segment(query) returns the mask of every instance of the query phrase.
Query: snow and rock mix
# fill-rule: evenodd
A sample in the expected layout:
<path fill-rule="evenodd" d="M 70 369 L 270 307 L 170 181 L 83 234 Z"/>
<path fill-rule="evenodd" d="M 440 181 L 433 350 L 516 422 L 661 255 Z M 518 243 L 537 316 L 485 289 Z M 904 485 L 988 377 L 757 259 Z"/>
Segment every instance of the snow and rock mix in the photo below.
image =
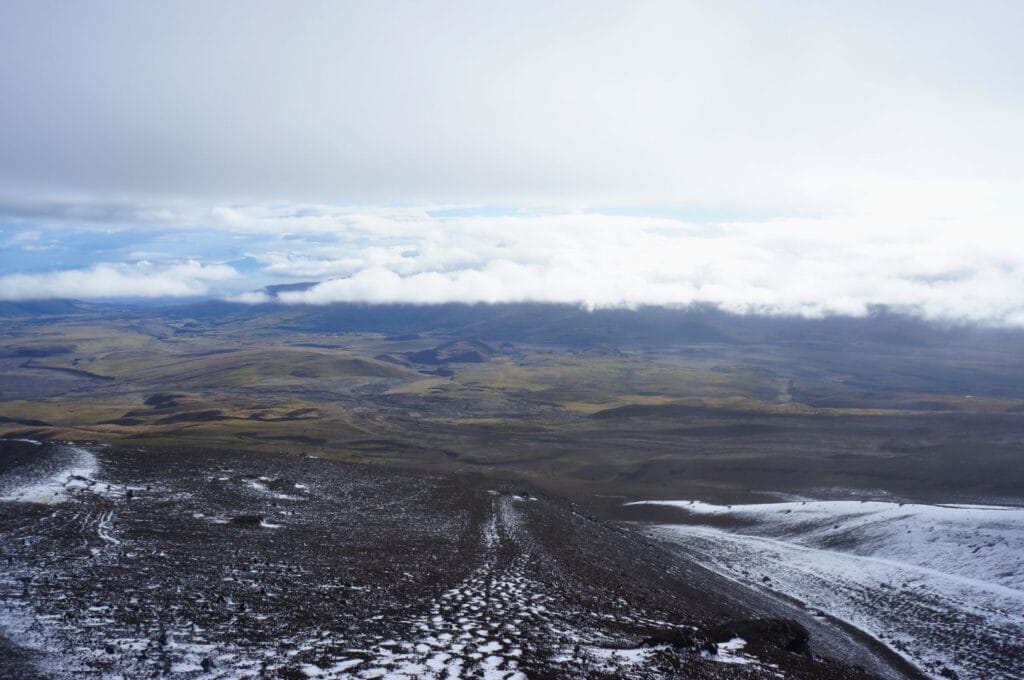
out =
<path fill-rule="evenodd" d="M 302 456 L 180 449 L 154 451 L 0 443 L 0 544 L 5 568 L 0 571 L 0 677 L 173 677 L 196 678 L 283 677 L 366 678 L 680 677 L 705 678 L 865 678 L 859 670 L 788 649 L 765 636 L 741 648 L 728 627 L 714 634 L 720 624 L 750 616 L 736 601 L 706 596 L 728 583 L 700 568 L 679 570 L 666 552 L 637 532 L 593 520 L 565 500 L 494 487 L 478 476 L 446 476 L 346 464 Z M 34 447 L 9 456 L 11 446 Z"/>
<path fill-rule="evenodd" d="M 677 507 L 689 513 L 689 521 L 716 521 L 719 527 L 684 524 L 657 526 L 653 532 L 678 544 L 722 574 L 753 587 L 798 598 L 810 610 L 841 619 L 873 635 L 933 676 L 967 678 L 1024 677 L 1024 528 L 1024 508 L 980 505 L 933 505 L 906 503 L 807 500 L 778 503 L 724 506 L 692 501 L 656 501 L 644 503 Z M 727 530 L 720 527 L 725 520 L 731 520 Z"/>
<path fill-rule="evenodd" d="M 0 502 L 16 502 L 51 504 L 64 502 L 78 493 L 93 493 L 115 496 L 123 495 L 125 489 L 117 489 L 97 478 L 98 465 L 95 455 L 88 449 L 75 446 L 66 446 L 61 449 L 59 454 L 45 464 L 6 477 L 0 493 Z M 13 440 L 40 446 L 41 443 L 30 440 Z"/>

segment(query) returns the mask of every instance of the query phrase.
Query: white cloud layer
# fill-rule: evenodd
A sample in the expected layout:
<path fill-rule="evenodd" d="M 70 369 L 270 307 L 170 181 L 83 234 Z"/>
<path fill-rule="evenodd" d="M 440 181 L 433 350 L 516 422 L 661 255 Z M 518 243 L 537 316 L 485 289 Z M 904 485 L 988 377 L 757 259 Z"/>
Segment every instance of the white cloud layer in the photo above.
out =
<path fill-rule="evenodd" d="M 157 267 L 145 261 L 133 265 L 99 264 L 87 269 L 66 270 L 46 273 L 0 275 L 0 300 L 28 300 L 54 298 L 74 299 L 147 298 L 201 296 L 209 293 L 211 282 L 221 282 L 238 277 L 238 273 L 228 265 L 204 265 L 193 260 L 177 264 Z"/>
<path fill-rule="evenodd" d="M 696 302 L 711 303 L 733 312 L 806 315 L 865 314 L 873 305 L 886 305 L 927 318 L 1018 325 L 1024 324 L 1024 231 L 994 220 L 973 227 L 960 221 L 909 215 L 896 227 L 874 216 L 788 219 L 759 222 L 697 223 L 674 219 L 580 213 L 440 218 L 412 209 L 397 211 L 347 211 L 308 207 L 300 210 L 232 209 L 231 228 L 258 233 L 274 230 L 287 236 L 285 249 L 271 249 L 255 256 L 270 274 L 289 280 L 322 280 L 313 289 L 280 293 L 281 302 L 319 304 L 334 302 L 409 303 L 541 301 L 579 304 L 590 308 L 650 305 L 680 306 Z M 302 239 L 316 236 L 316 243 L 302 246 Z M 245 301 L 266 301 L 257 295 Z"/>
<path fill-rule="evenodd" d="M 731 312 L 815 316 L 834 314 L 862 315 L 878 304 L 930 319 L 1024 326 L 1024 229 L 994 214 L 975 222 L 971 210 L 938 215 L 927 209 L 903 212 L 896 220 L 880 213 L 727 222 L 575 212 L 492 214 L 485 210 L 402 208 L 343 208 L 319 205 L 222 206 L 206 210 L 204 226 L 199 211 L 162 210 L 155 244 L 184 243 L 200 252 L 211 242 L 224 243 L 248 259 L 244 272 L 225 264 L 201 264 L 196 260 L 174 263 L 101 264 L 67 271 L 0 276 L 0 299 L 52 297 L 86 298 L 215 295 L 244 304 L 274 301 L 258 288 L 269 283 L 316 281 L 312 289 L 281 292 L 276 300 L 285 304 L 497 302 L 529 301 L 567 303 L 592 308 L 711 303 Z M 14 233 L 10 243 L 34 244 L 43 236 Z"/>

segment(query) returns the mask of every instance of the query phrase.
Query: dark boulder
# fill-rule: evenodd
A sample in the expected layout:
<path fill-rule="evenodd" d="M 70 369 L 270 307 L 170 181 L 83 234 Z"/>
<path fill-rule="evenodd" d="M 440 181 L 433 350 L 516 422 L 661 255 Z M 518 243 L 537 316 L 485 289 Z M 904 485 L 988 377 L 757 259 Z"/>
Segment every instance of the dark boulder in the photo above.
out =
<path fill-rule="evenodd" d="M 692 631 L 679 628 L 671 628 L 652 632 L 640 642 L 642 647 L 658 647 L 667 646 L 680 651 L 704 650 L 710 652 L 715 649 L 714 644 L 705 637 Z"/>
<path fill-rule="evenodd" d="M 745 650 L 754 653 L 780 650 L 797 654 L 810 655 L 809 643 L 810 635 L 807 629 L 795 620 L 778 618 L 733 621 L 720 626 L 710 631 L 710 637 L 715 642 L 726 642 L 738 636 L 747 642 Z"/>

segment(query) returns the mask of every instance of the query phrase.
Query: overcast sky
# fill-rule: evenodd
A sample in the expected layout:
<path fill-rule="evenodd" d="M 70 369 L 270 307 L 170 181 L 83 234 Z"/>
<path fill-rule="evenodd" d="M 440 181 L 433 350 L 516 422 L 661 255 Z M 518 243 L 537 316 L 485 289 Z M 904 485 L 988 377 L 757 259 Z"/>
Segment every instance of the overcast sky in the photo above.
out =
<path fill-rule="evenodd" d="M 356 2 L 6 2 L 0 9 L 0 298 L 244 295 L 268 283 L 311 279 L 325 283 L 290 302 L 553 300 L 592 306 L 713 302 L 738 311 L 857 314 L 874 304 L 890 304 L 928 317 L 1024 323 L 1024 6 L 1021 2 Z"/>

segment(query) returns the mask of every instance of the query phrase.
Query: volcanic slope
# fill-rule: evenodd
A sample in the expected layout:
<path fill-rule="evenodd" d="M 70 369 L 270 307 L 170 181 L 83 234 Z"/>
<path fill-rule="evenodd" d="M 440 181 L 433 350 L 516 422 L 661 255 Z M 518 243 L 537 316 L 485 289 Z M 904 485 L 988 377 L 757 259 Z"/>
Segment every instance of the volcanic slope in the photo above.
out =
<path fill-rule="evenodd" d="M 750 622 L 742 588 L 669 554 L 634 530 L 594 521 L 566 501 L 477 476 L 434 475 L 288 455 L 182 449 L 153 451 L 0 441 L 0 538 L 5 566 L 0 575 L 0 676 L 61 678 L 90 673 L 110 676 L 210 678 L 260 677 L 449 678 L 596 677 L 791 678 L 864 678 L 864 671 L 810 654 L 826 652 L 798 625 L 784 621 Z"/>

